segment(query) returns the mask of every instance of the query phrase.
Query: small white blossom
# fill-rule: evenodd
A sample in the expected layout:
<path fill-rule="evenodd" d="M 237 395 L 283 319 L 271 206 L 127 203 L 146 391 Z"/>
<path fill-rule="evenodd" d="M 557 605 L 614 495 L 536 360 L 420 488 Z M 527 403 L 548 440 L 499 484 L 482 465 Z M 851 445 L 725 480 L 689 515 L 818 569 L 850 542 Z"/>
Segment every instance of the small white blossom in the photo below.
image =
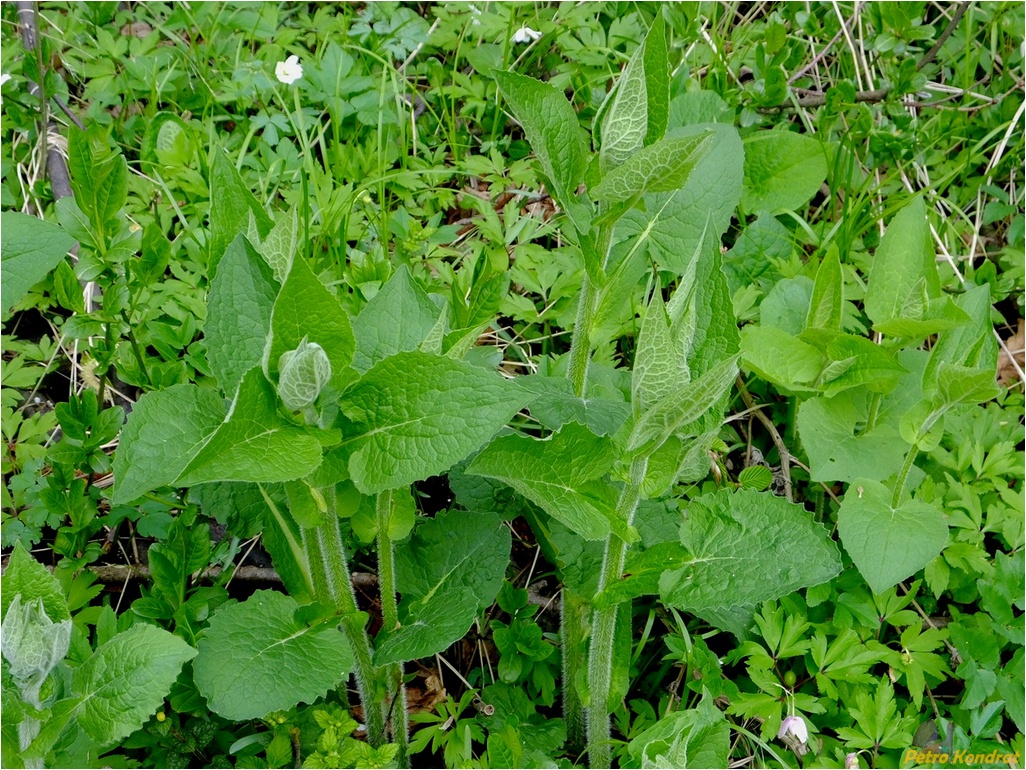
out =
<path fill-rule="evenodd" d="M 0 86 L 1 86 L 11 79 L 12 75 L 5 73 L 3 73 L 0 77 Z"/>
<path fill-rule="evenodd" d="M 808 737 L 808 729 L 803 718 L 799 716 L 787 716 L 782 722 L 777 738 L 784 740 L 785 736 L 792 735 L 801 743 L 807 743 Z"/>
<path fill-rule="evenodd" d="M 283 84 L 290 85 L 303 77 L 303 70 L 302 66 L 299 62 L 299 58 L 295 55 L 291 55 L 283 62 L 277 62 L 275 69 L 275 76 Z"/>
<path fill-rule="evenodd" d="M 541 32 L 531 29 L 525 24 L 515 32 L 510 41 L 514 43 L 528 43 L 537 40 L 542 36 Z"/>

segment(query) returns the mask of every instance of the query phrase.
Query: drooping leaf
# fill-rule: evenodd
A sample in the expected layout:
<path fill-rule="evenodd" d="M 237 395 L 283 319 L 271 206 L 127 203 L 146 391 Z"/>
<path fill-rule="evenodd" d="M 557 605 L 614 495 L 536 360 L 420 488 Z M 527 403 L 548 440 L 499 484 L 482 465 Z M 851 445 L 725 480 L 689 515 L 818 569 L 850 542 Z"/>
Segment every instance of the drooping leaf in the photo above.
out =
<path fill-rule="evenodd" d="M 692 612 L 760 602 L 780 597 L 800 588 L 826 582 L 841 570 L 840 556 L 827 531 L 801 506 L 792 504 L 771 494 L 742 490 L 735 492 L 723 490 L 691 501 L 681 531 L 681 541 L 690 554 L 690 562 L 681 568 L 664 572 L 659 585 L 662 598 L 668 605 Z"/>
<path fill-rule="evenodd" d="M 683 187 L 691 173 L 704 156 L 710 143 L 710 135 L 705 132 L 695 135 L 662 140 L 637 152 L 622 164 L 609 172 L 591 193 L 596 200 L 616 203 L 623 202 L 631 203 L 647 193 L 671 192 Z"/>
<path fill-rule="evenodd" d="M 612 468 L 614 453 L 611 441 L 596 436 L 578 423 L 567 423 L 558 432 L 543 440 L 517 435 L 504 436 L 497 439 L 482 451 L 467 468 L 467 473 L 484 476 L 502 481 L 582 537 L 591 540 L 605 539 L 612 531 L 628 542 L 638 539 L 636 533 L 614 514 L 617 491 L 601 478 Z"/>
<path fill-rule="evenodd" d="M 729 389 L 737 374 L 736 356 L 722 361 L 698 378 L 681 384 L 644 412 L 637 421 L 627 443 L 627 451 L 634 452 L 640 450 L 653 451 L 679 430 L 703 416 Z"/>
<path fill-rule="evenodd" d="M 173 483 L 226 417 L 222 399 L 214 389 L 186 384 L 144 394 L 136 404 L 123 430 L 113 464 L 115 480 L 113 503 L 118 504 L 132 501 L 149 491 Z"/>
<path fill-rule="evenodd" d="M 259 367 L 254 367 L 244 376 L 228 415 L 179 475 L 178 482 L 181 486 L 220 481 L 274 482 L 305 477 L 319 465 L 321 460 L 321 444 L 310 432 L 288 421 L 278 413 L 278 399 L 273 387 L 265 378 Z"/>
<path fill-rule="evenodd" d="M 512 72 L 495 71 L 493 75 L 505 99 L 514 115 L 523 128 L 528 140 L 552 186 L 553 196 L 567 212 L 579 234 L 587 231 L 587 214 L 576 200 L 576 188 L 583 178 L 588 162 L 588 155 L 584 132 L 571 105 L 562 93 L 548 84 Z"/>
<path fill-rule="evenodd" d="M 400 353 L 376 364 L 342 395 L 341 410 L 354 424 L 354 435 L 345 442 L 351 449 L 350 474 L 357 487 L 366 494 L 397 488 L 445 471 L 486 442 L 528 401 L 527 395 L 513 384 L 482 368 L 448 358 L 415 351 Z"/>
<path fill-rule="evenodd" d="M 226 394 L 234 394 L 244 374 L 261 362 L 269 333 L 272 312 L 279 287 L 268 265 L 243 236 L 239 235 L 227 246 L 209 290 L 207 301 L 207 318 L 204 328 L 207 356 L 212 372 Z"/>
<path fill-rule="evenodd" d="M 75 243 L 75 239 L 69 235 L 57 224 L 16 212 L 5 211 L 0 214 L 0 231 L 3 279 L 0 283 L 0 312 L 8 312 L 37 283 L 58 265 Z"/>
<path fill-rule="evenodd" d="M 918 500 L 908 500 L 895 507 L 892 503 L 892 493 L 885 485 L 871 479 L 859 478 L 850 485 L 838 513 L 838 531 L 843 545 L 874 593 L 881 593 L 921 569 L 942 551 L 947 541 L 948 527 L 942 513 L 933 506 Z"/>
<path fill-rule="evenodd" d="M 246 231 L 250 216 L 254 217 L 261 239 L 271 230 L 273 223 L 241 178 L 234 165 L 220 147 L 214 146 L 210 180 L 210 228 L 208 246 L 208 276 L 213 281 L 218 265 L 227 247 L 238 234 Z"/>
<path fill-rule="evenodd" d="M 299 703 L 311 703 L 335 687 L 354 666 L 353 655 L 341 631 L 332 623 L 307 626 L 296 617 L 300 607 L 292 598 L 273 591 L 262 590 L 255 593 L 245 602 L 228 605 L 216 611 L 198 647 L 199 654 L 193 666 L 196 684 L 212 711 L 230 720 L 258 719 L 275 710 L 291 708 Z"/>
<path fill-rule="evenodd" d="M 402 264 L 353 321 L 353 330 L 356 340 L 356 349 L 353 359 L 353 367 L 362 374 L 379 361 L 400 352 L 416 350 L 432 330 L 439 316 L 439 309 L 412 277 L 407 267 Z"/>
<path fill-rule="evenodd" d="M 272 340 L 265 353 L 264 368 L 271 378 L 277 376 L 281 355 L 297 348 L 303 339 L 319 345 L 327 355 L 331 365 L 333 386 L 340 391 L 351 379 L 350 365 L 354 357 L 355 339 L 350 319 L 336 297 L 322 284 L 305 260 L 297 257 L 293 262 L 287 278 L 278 295 L 273 309 L 271 326 Z"/>
<path fill-rule="evenodd" d="M 39 598 L 43 603 L 43 607 L 49 619 L 54 622 L 60 622 L 70 618 L 67 601 L 59 583 L 53 574 L 31 556 L 21 543 L 17 543 L 11 555 L 10 560 L 0 582 L 0 617 L 6 616 L 8 608 L 15 597 L 20 595 L 23 605 Z"/>
<path fill-rule="evenodd" d="M 528 375 L 517 380 L 521 388 L 532 395 L 528 405 L 532 415 L 543 425 L 551 430 L 557 430 L 567 423 L 576 422 L 586 426 L 596 435 L 603 436 L 615 434 L 630 414 L 630 408 L 620 395 L 618 400 L 605 396 L 576 397 L 567 378 L 536 375 Z"/>
<path fill-rule="evenodd" d="M 81 698 L 76 708 L 78 723 L 87 734 L 101 746 L 108 746 L 124 738 L 141 727 L 163 702 L 185 663 L 196 656 L 196 651 L 180 638 L 158 627 L 143 623 L 137 623 L 98 648 L 73 674 L 72 687 Z"/>
<path fill-rule="evenodd" d="M 748 135 L 745 140 L 744 157 L 745 181 L 741 204 L 748 211 L 768 211 L 772 213 L 782 210 L 797 210 L 812 198 L 826 179 L 827 165 L 822 143 L 813 137 L 788 131 L 760 131 Z"/>
<path fill-rule="evenodd" d="M 465 635 L 479 612 L 492 603 L 501 586 L 511 547 L 510 531 L 497 515 L 478 512 L 450 511 L 420 525 L 408 542 L 399 546 L 396 555 L 397 588 L 403 597 L 399 612 L 401 626 L 397 629 L 385 629 L 376 646 L 375 663 L 381 665 L 425 657 L 443 650 Z"/>

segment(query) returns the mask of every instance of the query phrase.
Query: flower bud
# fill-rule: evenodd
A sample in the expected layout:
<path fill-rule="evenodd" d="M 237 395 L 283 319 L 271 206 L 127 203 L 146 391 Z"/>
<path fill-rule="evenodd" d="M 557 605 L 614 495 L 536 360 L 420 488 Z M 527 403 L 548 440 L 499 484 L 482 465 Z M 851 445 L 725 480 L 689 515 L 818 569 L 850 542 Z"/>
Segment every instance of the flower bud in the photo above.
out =
<path fill-rule="evenodd" d="M 327 355 L 318 343 L 310 343 L 304 338 L 297 348 L 282 354 L 279 360 L 279 377 L 278 392 L 285 406 L 292 411 L 297 411 L 313 405 L 324 386 L 329 382 L 332 374 L 331 364 Z"/>
<path fill-rule="evenodd" d="M 42 599 L 38 597 L 23 604 L 19 593 L 9 606 L 3 621 L 2 655 L 10 665 L 9 671 L 17 683 L 36 692 L 50 673 L 65 656 L 69 649 L 72 624 L 69 619 L 56 624 L 50 620 L 45 611 Z"/>

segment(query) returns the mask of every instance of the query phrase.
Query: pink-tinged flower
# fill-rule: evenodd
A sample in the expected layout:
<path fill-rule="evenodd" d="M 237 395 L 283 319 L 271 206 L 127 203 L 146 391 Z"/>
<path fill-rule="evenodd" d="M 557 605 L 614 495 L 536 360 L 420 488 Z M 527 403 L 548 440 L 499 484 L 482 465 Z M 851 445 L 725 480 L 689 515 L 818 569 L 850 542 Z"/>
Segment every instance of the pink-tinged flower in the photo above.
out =
<path fill-rule="evenodd" d="M 291 55 L 283 62 L 277 62 L 275 69 L 275 76 L 283 84 L 290 85 L 303 77 L 303 69 L 300 63 L 298 55 Z"/>
<path fill-rule="evenodd" d="M 808 737 L 808 731 L 807 726 L 803 718 L 799 716 L 787 716 L 782 722 L 777 738 L 782 739 L 789 735 L 793 736 L 801 743 L 807 743 Z"/>
<path fill-rule="evenodd" d="M 846 755 L 845 762 L 845 766 L 846 770 L 856 770 L 860 767 L 858 758 L 858 754 L 855 752 L 851 752 Z"/>

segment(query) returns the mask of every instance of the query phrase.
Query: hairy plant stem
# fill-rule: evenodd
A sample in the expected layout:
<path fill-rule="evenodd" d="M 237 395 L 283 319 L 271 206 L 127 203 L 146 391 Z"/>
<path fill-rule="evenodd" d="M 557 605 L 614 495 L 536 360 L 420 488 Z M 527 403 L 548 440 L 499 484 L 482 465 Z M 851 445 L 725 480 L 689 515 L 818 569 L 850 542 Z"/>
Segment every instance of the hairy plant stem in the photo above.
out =
<path fill-rule="evenodd" d="M 363 708 L 368 740 L 375 747 L 386 743 L 385 718 L 386 704 L 380 681 L 373 663 L 373 653 L 365 625 L 365 615 L 359 611 L 347 563 L 344 546 L 338 526 L 335 489 L 331 485 L 320 490 L 327 504 L 326 521 L 310 533 L 314 537 L 304 538 L 316 594 L 330 600 L 342 617 L 341 625 L 353 651 L 356 665 L 355 676 L 358 690 Z"/>
<path fill-rule="evenodd" d="M 382 610 L 383 628 L 388 633 L 399 626 L 396 594 L 396 584 L 394 554 L 394 544 L 389 535 L 389 525 L 396 494 L 402 494 L 402 490 L 387 490 L 377 496 L 376 505 L 378 577 Z M 398 746 L 396 761 L 399 767 L 408 767 L 407 753 L 409 729 L 405 686 L 403 682 L 403 664 L 397 663 L 385 666 L 385 677 L 387 681 L 389 719 L 392 739 Z"/>
<path fill-rule="evenodd" d="M 568 375 L 575 395 L 582 398 L 586 393 L 587 374 L 591 351 L 590 334 L 598 304 L 600 287 L 595 287 L 586 269 L 582 283 L 574 329 L 572 334 Z M 609 224 L 600 228 L 594 254 L 602 257 L 601 268 L 605 270 L 608 260 L 612 240 L 613 226 Z M 582 244 L 582 252 L 589 247 Z"/>
<path fill-rule="evenodd" d="M 588 602 L 564 586 L 561 595 L 561 624 L 560 628 L 562 653 L 563 709 L 567 733 L 567 744 L 573 750 L 582 751 L 586 744 L 586 721 L 583 705 L 577 693 L 577 683 L 586 659 L 586 626 L 589 609 Z"/>
<path fill-rule="evenodd" d="M 892 507 L 897 508 L 900 504 L 906 482 L 918 453 L 918 446 L 913 446 L 910 450 L 903 466 L 898 476 L 892 500 Z"/>
<path fill-rule="evenodd" d="M 882 394 L 878 392 L 872 395 L 871 399 L 866 423 L 862 433 L 863 435 L 870 432 L 875 428 L 877 421 L 882 398 Z"/>
<path fill-rule="evenodd" d="M 612 682 L 615 633 L 618 605 L 607 609 L 595 610 L 592 621 L 591 640 L 588 662 L 590 701 L 588 712 L 588 741 L 589 763 L 591 767 L 610 767 L 611 760 L 609 715 L 611 711 L 610 694 Z M 648 463 L 648 456 L 634 459 L 631 465 L 629 481 L 622 491 L 614 513 L 629 525 L 632 521 L 641 497 L 641 491 Z M 611 533 L 606 543 L 602 571 L 600 575 L 598 589 L 599 594 L 622 577 L 628 544 Z"/>

